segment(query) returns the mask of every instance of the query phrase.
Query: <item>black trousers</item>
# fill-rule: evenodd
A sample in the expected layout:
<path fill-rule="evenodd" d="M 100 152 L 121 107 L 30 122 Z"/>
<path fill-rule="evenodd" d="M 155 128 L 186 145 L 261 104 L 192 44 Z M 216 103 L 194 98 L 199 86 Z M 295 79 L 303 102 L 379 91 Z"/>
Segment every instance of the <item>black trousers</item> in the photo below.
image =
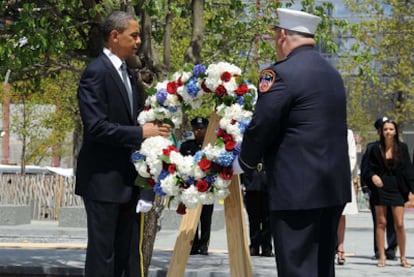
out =
<path fill-rule="evenodd" d="M 200 247 L 204 247 L 208 248 L 210 239 L 211 229 L 212 216 L 214 208 L 214 204 L 210 205 L 203 205 L 200 217 L 200 221 L 196 231 L 192 249 L 199 249 Z"/>
<path fill-rule="evenodd" d="M 398 243 L 397 244 L 397 239 L 396 232 L 394 226 L 394 221 L 391 207 L 387 207 L 387 212 L 386 216 L 387 218 L 386 235 L 387 243 L 387 247 L 385 250 L 386 256 L 396 257 L 395 256 L 395 254 Z M 372 216 L 373 223 L 374 229 L 373 227 L 373 232 L 374 252 L 377 257 L 378 254 L 377 244 L 376 237 L 376 219 L 375 206 L 373 202 L 373 198 L 371 196 L 369 199 L 369 203 Z"/>
<path fill-rule="evenodd" d="M 86 253 L 85 270 L 85 277 L 114 277 L 129 276 L 128 273 L 135 269 L 129 269 L 129 262 L 132 240 L 132 235 L 134 228 L 134 223 L 136 200 L 125 204 L 102 202 L 86 199 L 84 197 L 84 201 L 87 217 L 87 226 L 88 240 Z"/>
<path fill-rule="evenodd" d="M 246 210 L 248 214 L 249 226 L 250 247 L 255 248 L 259 253 L 260 247 L 263 252 L 272 252 L 271 232 L 270 227 L 269 213 L 268 200 L 267 193 L 262 191 L 245 191 L 245 200 Z"/>
<path fill-rule="evenodd" d="M 334 261 L 337 236 L 337 227 L 344 205 L 307 210 L 270 211 L 270 218 L 272 233 L 274 239 L 274 243 L 277 269 L 279 277 L 331 277 L 335 276 L 334 265 Z"/>

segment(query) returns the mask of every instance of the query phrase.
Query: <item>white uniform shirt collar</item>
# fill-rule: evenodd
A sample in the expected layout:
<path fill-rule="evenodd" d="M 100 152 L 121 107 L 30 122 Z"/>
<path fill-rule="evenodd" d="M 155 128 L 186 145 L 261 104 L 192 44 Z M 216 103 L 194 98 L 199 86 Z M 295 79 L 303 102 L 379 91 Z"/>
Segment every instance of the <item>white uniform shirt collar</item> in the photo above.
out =
<path fill-rule="evenodd" d="M 110 60 L 114 66 L 118 71 L 119 72 L 121 72 L 120 68 L 123 62 L 122 60 L 108 49 L 104 47 L 103 52 Z"/>

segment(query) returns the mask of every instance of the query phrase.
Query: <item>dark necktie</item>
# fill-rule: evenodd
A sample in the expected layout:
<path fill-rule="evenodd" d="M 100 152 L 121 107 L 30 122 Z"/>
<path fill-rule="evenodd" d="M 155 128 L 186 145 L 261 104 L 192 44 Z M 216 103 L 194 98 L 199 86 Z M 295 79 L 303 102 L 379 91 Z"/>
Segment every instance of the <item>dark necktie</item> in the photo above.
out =
<path fill-rule="evenodd" d="M 127 91 L 129 100 L 130 108 L 132 114 L 133 112 L 133 101 L 132 90 L 130 86 L 130 82 L 129 84 L 128 79 L 127 67 L 125 62 L 123 62 L 121 66 L 121 69 L 123 82 Z"/>

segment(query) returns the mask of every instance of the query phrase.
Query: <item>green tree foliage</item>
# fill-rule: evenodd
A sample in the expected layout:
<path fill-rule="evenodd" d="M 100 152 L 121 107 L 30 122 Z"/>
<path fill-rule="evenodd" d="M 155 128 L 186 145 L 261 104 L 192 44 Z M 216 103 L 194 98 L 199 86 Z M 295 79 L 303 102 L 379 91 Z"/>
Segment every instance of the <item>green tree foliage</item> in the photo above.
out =
<path fill-rule="evenodd" d="M 402 130 L 406 124 L 411 123 L 414 115 L 413 97 L 414 93 L 414 61 L 413 57 L 414 33 L 414 3 L 410 1 L 392 0 L 382 1 L 366 0 L 362 1 L 352 0 L 345 0 L 348 7 L 355 15 L 357 19 L 343 35 L 344 41 L 344 50 L 342 54 L 341 68 L 346 79 L 346 84 L 350 97 L 348 109 L 349 113 L 348 117 L 351 127 L 361 132 L 362 136 L 367 136 L 368 131 L 374 131 L 372 125 L 376 118 L 386 115 L 396 120 L 399 124 Z M 371 137 L 375 137 L 374 133 Z"/>

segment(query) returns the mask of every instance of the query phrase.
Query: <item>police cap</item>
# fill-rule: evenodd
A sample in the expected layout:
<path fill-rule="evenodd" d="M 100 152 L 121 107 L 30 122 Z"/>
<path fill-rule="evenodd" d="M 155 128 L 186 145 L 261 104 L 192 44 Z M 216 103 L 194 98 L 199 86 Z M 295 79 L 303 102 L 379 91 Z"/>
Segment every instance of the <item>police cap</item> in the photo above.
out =
<path fill-rule="evenodd" d="M 191 125 L 193 129 L 198 129 L 207 128 L 209 122 L 206 118 L 200 117 L 195 117 L 195 118 L 191 120 Z"/>

